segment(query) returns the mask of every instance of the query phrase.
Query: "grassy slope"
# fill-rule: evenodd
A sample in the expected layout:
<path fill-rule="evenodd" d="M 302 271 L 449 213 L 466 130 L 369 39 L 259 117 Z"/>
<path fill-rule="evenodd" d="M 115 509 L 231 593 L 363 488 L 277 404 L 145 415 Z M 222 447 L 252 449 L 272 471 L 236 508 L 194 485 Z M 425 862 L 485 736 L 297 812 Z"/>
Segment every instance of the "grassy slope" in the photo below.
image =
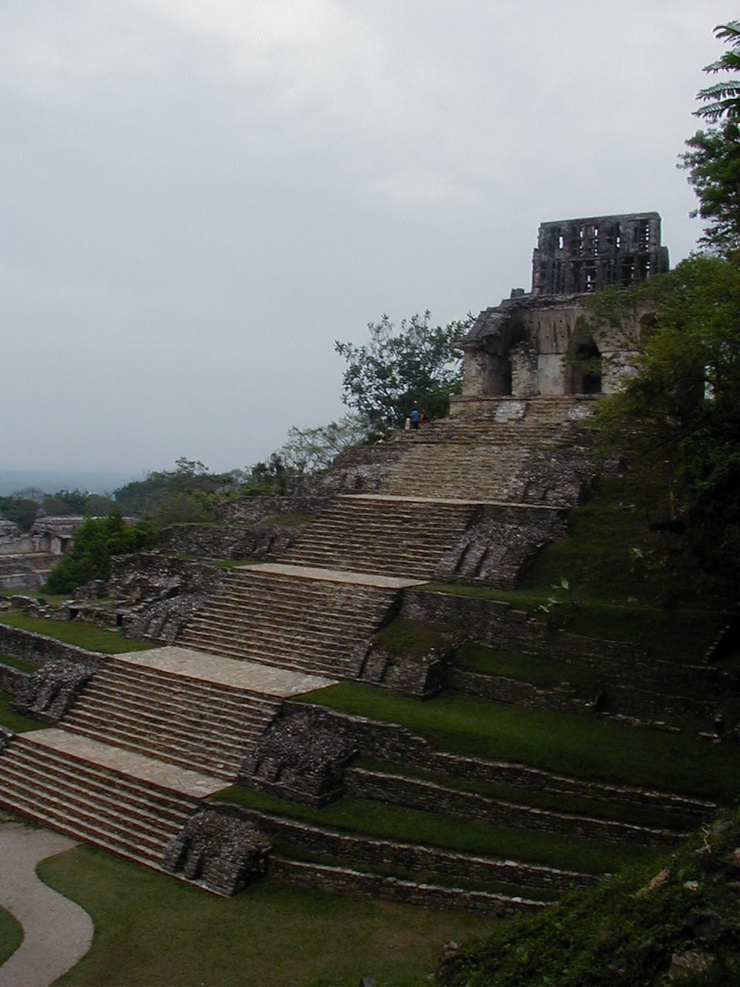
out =
<path fill-rule="evenodd" d="M 518 860 L 588 873 L 598 874 L 615 870 L 637 860 L 654 859 L 655 849 L 629 845 L 608 845 L 585 839 L 574 841 L 567 837 L 496 825 L 481 821 L 462 821 L 458 818 L 371 801 L 346 798 L 319 810 L 280 799 L 265 793 L 234 786 L 219 795 L 217 800 L 244 805 L 250 808 L 366 836 L 439 847 L 463 853 Z"/>
<path fill-rule="evenodd" d="M 11 709 L 11 700 L 8 695 L 0 692 L 0 724 L 16 733 L 22 733 L 28 731 L 46 728 L 50 725 L 44 722 L 38 721 L 17 712 Z"/>

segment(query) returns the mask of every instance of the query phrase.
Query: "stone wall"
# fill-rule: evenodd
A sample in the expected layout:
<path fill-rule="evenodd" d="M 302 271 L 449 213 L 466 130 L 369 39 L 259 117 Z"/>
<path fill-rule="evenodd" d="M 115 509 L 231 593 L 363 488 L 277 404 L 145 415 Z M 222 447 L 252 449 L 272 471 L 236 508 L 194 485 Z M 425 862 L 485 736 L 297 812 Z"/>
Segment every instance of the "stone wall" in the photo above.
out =
<path fill-rule="evenodd" d="M 492 675 L 487 676 L 451 668 L 448 681 L 456 687 L 500 701 L 571 711 L 600 710 L 657 723 L 690 715 L 711 720 L 717 715 L 725 696 L 735 695 L 740 687 L 740 678 L 710 664 L 688 665 L 651 658 L 636 644 L 584 637 L 552 624 L 545 619 L 539 620 L 500 601 L 440 593 L 405 590 L 399 617 L 422 621 L 433 621 L 464 628 L 469 639 L 492 648 L 534 654 L 540 657 L 588 667 L 599 673 L 599 691 L 583 702 L 574 702 L 572 697 Z"/>
<path fill-rule="evenodd" d="M 291 546 L 303 526 L 284 527 L 257 522 L 251 527 L 229 525 L 176 525 L 163 530 L 159 539 L 159 550 L 162 554 L 174 556 L 191 556 L 201 560 L 210 559 L 249 560 L 264 559 L 270 554 L 284 552 Z"/>
<path fill-rule="evenodd" d="M 127 637 L 153 640 L 171 645 L 192 617 L 219 588 L 225 578 L 224 571 L 206 563 L 185 561 L 156 551 L 135 556 L 125 556 L 112 559 L 111 574 L 107 590 L 117 599 L 117 610 L 123 630 Z"/>
<path fill-rule="evenodd" d="M 475 793 L 446 788 L 434 782 L 354 767 L 345 772 L 344 791 L 347 796 L 374 800 L 429 812 L 439 812 L 470 820 L 483 820 L 496 825 L 550 833 L 619 844 L 628 843 L 663 846 L 676 843 L 687 834 L 585 816 L 562 813 L 485 797 Z"/>
<path fill-rule="evenodd" d="M 0 691 L 13 697 L 18 689 L 25 680 L 28 674 L 11 666 L 2 663 L 2 656 L 0 653 Z"/>
<path fill-rule="evenodd" d="M 629 286 L 668 269 L 668 251 L 660 244 L 660 216 L 656 213 L 642 213 L 542 223 L 533 257 L 531 295 L 517 288 L 500 305 L 483 310 L 460 346 L 464 353 L 462 395 L 473 398 L 508 394 L 518 397 L 614 392 L 633 364 L 645 312 L 637 312 L 619 328 L 595 325 L 587 302 L 591 294 L 613 284 Z"/>
<path fill-rule="evenodd" d="M 360 894 L 371 898 L 392 900 L 427 908 L 444 909 L 459 908 L 504 918 L 526 913 L 538 912 L 545 907 L 544 903 L 535 900 L 490 893 L 401 880 L 397 878 L 349 869 L 291 860 L 274 854 L 270 863 L 270 874 L 275 878 L 322 890 L 356 895 Z"/>
<path fill-rule="evenodd" d="M 170 873 L 181 874 L 189 880 L 200 881 L 209 891 L 226 896 L 233 896 L 267 872 L 270 849 L 270 843 L 251 823 L 232 814 L 221 813 L 207 808 L 203 808 L 188 820 L 183 829 L 169 844 L 164 855 L 163 868 Z"/>
<path fill-rule="evenodd" d="M 53 661 L 62 661 L 82 665 L 104 661 L 106 656 L 38 634 L 0 624 L 0 653 L 17 659 L 34 663 L 40 666 Z"/>
<path fill-rule="evenodd" d="M 517 506 L 484 505 L 479 512 L 475 522 L 468 528 L 455 546 L 441 559 L 434 572 L 434 579 L 439 582 L 471 582 L 501 588 L 512 588 L 546 543 L 566 538 L 567 528 L 564 512 L 550 507 L 524 508 Z M 540 493 L 547 499 L 549 486 L 546 476 L 553 480 L 551 489 L 566 497 L 571 492 L 577 500 L 582 490 L 572 490 L 578 479 L 578 473 L 569 473 L 567 485 L 558 485 L 550 470 L 544 471 L 533 469 L 530 476 L 537 476 L 536 491 L 534 482 L 525 483 L 524 497 L 536 498 Z"/>
<path fill-rule="evenodd" d="M 466 778 L 523 789 L 590 799 L 600 802 L 638 807 L 657 806 L 667 813 L 674 812 L 682 816 L 691 815 L 701 818 L 717 806 L 705 801 L 623 785 L 612 785 L 564 776 L 519 764 L 466 757 L 433 750 L 427 741 L 400 726 L 336 712 L 305 703 L 285 701 L 281 712 L 282 729 L 295 730 L 300 723 L 307 724 L 309 729 L 321 729 L 327 739 L 327 750 L 331 752 L 333 743 L 339 749 L 355 751 L 359 757 L 418 767 L 460 778 Z M 260 779 L 254 775 L 255 762 L 272 757 L 268 732 L 264 737 L 258 753 L 243 766 L 239 780 L 248 785 L 260 784 Z M 279 777 L 272 789 L 280 795 Z M 277 762 L 282 756 L 279 748 L 275 756 Z"/>
<path fill-rule="evenodd" d="M 261 832 L 274 841 L 280 839 L 306 852 L 347 859 L 376 868 L 383 867 L 414 873 L 433 874 L 439 877 L 455 878 L 464 873 L 470 883 L 504 883 L 536 889 L 548 888 L 554 891 L 566 891 L 575 886 L 586 887 L 596 883 L 596 878 L 574 872 L 504 860 L 464 854 L 440 848 L 353 835 L 233 805 L 221 805 L 211 802 L 210 807 L 221 813 L 237 816 L 248 820 Z"/>

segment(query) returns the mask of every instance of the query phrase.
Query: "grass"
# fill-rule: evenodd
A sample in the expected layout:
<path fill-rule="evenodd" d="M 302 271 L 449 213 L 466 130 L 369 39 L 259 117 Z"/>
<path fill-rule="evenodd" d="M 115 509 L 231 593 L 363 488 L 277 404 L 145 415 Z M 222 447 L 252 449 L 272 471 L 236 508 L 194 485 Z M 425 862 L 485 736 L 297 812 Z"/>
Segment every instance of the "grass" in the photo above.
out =
<path fill-rule="evenodd" d="M 448 650 L 452 641 L 452 629 L 447 625 L 440 623 L 419 621 L 397 618 L 381 629 L 374 637 L 375 644 L 392 654 L 418 659 L 434 651 L 443 653 Z"/>
<path fill-rule="evenodd" d="M 656 466 L 649 476 L 626 473 L 601 479 L 592 499 L 569 514 L 568 540 L 551 544 L 538 558 L 521 582 L 521 589 L 558 584 L 562 575 L 567 577 L 575 593 L 586 602 L 638 603 L 652 608 L 660 601 L 667 603 L 675 599 L 675 583 L 686 576 L 678 570 L 679 558 L 673 536 L 650 530 L 651 522 L 668 519 L 667 480 Z"/>
<path fill-rule="evenodd" d="M 23 939 L 23 932 L 21 926 L 11 914 L 0 906 L 0 967 L 7 961 L 20 945 Z"/>
<path fill-rule="evenodd" d="M 461 912 L 443 912 L 324 892 L 268 881 L 259 882 L 237 897 L 226 900 L 85 846 L 43 861 L 37 869 L 44 882 L 82 906 L 92 917 L 95 927 L 92 949 L 74 968 L 56 982 L 57 987 L 92 987 L 152 985 L 228 987 L 281 987 L 299 983 L 303 987 L 356 987 L 363 974 L 396 987 L 427 987 L 444 944 L 450 940 L 478 936 L 491 929 L 491 919 Z"/>
<path fill-rule="evenodd" d="M 464 756 L 521 763 L 580 778 L 651 787 L 718 800 L 729 806 L 740 792 L 740 759 L 733 745 L 717 747 L 685 735 L 664 734 L 588 717 L 515 707 L 449 692 L 424 703 L 371 687 L 345 682 L 302 697 L 299 701 L 312 702 L 343 712 L 403 726 L 414 734 L 424 737 L 433 748 Z"/>
<path fill-rule="evenodd" d="M 524 789 L 505 784 L 456 777 L 406 764 L 359 759 L 352 766 L 386 774 L 431 782 L 449 790 L 474 793 L 482 797 L 558 812 L 576 814 L 657 828 L 670 828 L 688 831 L 696 825 L 696 816 L 674 812 L 668 812 L 659 807 L 604 802 L 603 800 L 551 792 L 544 789 Z"/>
<path fill-rule="evenodd" d="M 32 673 L 38 670 L 39 664 L 0 654 L 0 663 L 26 673 Z"/>
<path fill-rule="evenodd" d="M 268 526 L 275 526 L 287 528 L 304 525 L 311 523 L 315 520 L 315 515 L 311 513 L 288 512 L 278 514 L 265 517 L 262 523 Z"/>
<path fill-rule="evenodd" d="M 150 642 L 133 641 L 124 637 L 120 631 L 81 621 L 67 621 L 34 617 L 18 612 L 12 612 L 0 615 L 0 623 L 52 638 L 91 651 L 106 654 L 117 654 L 150 649 L 158 646 Z"/>
<path fill-rule="evenodd" d="M 22 733 L 47 728 L 49 724 L 34 719 L 28 716 L 18 713 L 11 708 L 11 697 L 0 691 L 0 724 L 16 733 Z"/>
<path fill-rule="evenodd" d="M 586 694 L 593 698 L 602 678 L 598 671 L 589 666 L 555 660 L 526 653 L 502 651 L 467 640 L 456 652 L 452 661 L 454 665 L 466 670 L 490 676 L 501 676 L 528 683 L 544 689 L 558 688 L 565 681 L 577 688 L 579 694 Z"/>
<path fill-rule="evenodd" d="M 703 609 L 669 610 L 653 606 L 649 607 L 636 602 L 632 604 L 583 600 L 575 590 L 574 605 L 564 604 L 554 607 L 550 618 L 553 624 L 575 634 L 611 640 L 635 643 L 656 658 L 699 664 L 705 651 L 728 622 L 728 613 Z M 439 593 L 508 603 L 511 607 L 545 623 L 548 617 L 541 608 L 553 596 L 557 596 L 557 584 L 539 583 L 526 589 L 499 590 L 476 586 L 430 583 L 420 588 L 420 592 Z M 554 547 L 548 546 L 543 554 Z"/>
<path fill-rule="evenodd" d="M 217 800 L 321 826 L 335 828 L 352 834 L 437 847 L 456 852 L 522 861 L 592 874 L 611 872 L 637 860 L 652 859 L 655 855 L 654 848 L 616 845 L 546 833 L 539 833 L 473 820 L 462 821 L 458 818 L 367 800 L 347 798 L 319 809 L 290 802 L 267 793 L 238 786 L 233 786 L 218 795 Z"/>

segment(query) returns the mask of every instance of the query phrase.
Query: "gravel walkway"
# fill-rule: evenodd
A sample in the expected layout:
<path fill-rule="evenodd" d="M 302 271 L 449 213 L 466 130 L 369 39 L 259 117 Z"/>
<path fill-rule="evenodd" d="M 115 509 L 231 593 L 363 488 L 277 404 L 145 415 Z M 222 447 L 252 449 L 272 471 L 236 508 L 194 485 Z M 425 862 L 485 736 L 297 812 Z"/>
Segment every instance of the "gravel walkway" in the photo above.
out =
<path fill-rule="evenodd" d="M 24 929 L 23 943 L 0 969 L 0 987 L 47 987 L 76 963 L 89 950 L 93 933 L 93 924 L 88 914 L 80 907 L 43 884 L 36 876 L 35 868 L 40 861 L 75 846 L 75 842 L 59 834 L 14 823 L 0 824 L 0 905 L 13 915 Z"/>

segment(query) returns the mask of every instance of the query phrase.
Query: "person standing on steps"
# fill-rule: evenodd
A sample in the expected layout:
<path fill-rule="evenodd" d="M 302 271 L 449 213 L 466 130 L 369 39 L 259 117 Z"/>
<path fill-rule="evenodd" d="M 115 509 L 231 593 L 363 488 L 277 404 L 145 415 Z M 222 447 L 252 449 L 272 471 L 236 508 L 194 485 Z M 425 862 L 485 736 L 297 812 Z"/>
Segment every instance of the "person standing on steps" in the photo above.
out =
<path fill-rule="evenodd" d="M 427 424 L 428 424 L 428 419 L 424 411 L 422 410 L 419 421 L 419 424 L 423 426 Z"/>
<path fill-rule="evenodd" d="M 419 426 L 420 417 L 419 412 L 415 406 L 410 414 L 411 429 L 418 430 Z"/>

